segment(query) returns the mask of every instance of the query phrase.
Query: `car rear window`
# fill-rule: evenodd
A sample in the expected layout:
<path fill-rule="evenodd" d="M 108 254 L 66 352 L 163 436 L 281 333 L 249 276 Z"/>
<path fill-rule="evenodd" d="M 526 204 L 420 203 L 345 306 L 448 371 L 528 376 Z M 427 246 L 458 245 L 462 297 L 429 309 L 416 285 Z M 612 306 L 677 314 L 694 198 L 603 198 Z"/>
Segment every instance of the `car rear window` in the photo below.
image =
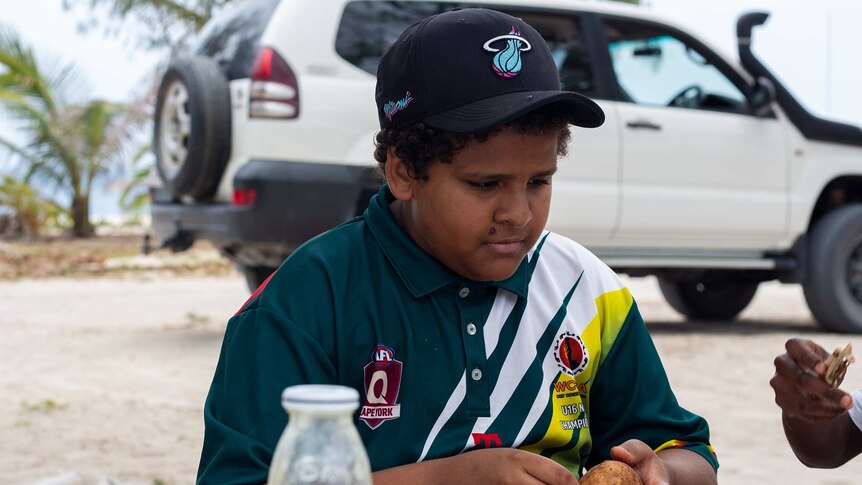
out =
<path fill-rule="evenodd" d="M 464 8 L 478 6 L 472 4 L 456 2 L 430 2 L 376 1 L 358 0 L 346 4 L 336 37 L 335 48 L 337 54 L 355 66 L 375 76 L 377 65 L 383 53 L 398 37 L 404 29 L 423 18 L 459 7 Z M 580 18 L 574 14 L 562 14 L 558 12 L 494 7 L 496 9 L 522 19 L 534 27 L 542 35 L 549 47 L 560 71 L 563 88 L 589 95 L 594 94 L 593 71 L 588 52 L 581 40 Z"/>
<path fill-rule="evenodd" d="M 193 49 L 194 53 L 212 58 L 219 66 L 229 80 L 246 78 L 250 77 L 251 71 L 259 46 L 259 42 L 265 28 L 280 0 L 246 0 L 232 9 L 216 17 L 204 27 Z"/>

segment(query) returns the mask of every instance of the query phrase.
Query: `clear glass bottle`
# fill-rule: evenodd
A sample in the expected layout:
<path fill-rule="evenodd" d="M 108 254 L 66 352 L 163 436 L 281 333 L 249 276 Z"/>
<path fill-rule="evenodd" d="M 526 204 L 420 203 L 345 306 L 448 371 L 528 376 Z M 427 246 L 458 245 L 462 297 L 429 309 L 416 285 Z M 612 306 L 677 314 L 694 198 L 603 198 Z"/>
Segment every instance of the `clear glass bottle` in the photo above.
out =
<path fill-rule="evenodd" d="M 352 417 L 359 404 L 359 393 L 350 387 L 330 385 L 301 385 L 287 388 L 282 393 L 282 404 L 289 415 L 289 421 L 276 447 L 268 476 L 268 485 L 372 485 L 369 461 Z"/>

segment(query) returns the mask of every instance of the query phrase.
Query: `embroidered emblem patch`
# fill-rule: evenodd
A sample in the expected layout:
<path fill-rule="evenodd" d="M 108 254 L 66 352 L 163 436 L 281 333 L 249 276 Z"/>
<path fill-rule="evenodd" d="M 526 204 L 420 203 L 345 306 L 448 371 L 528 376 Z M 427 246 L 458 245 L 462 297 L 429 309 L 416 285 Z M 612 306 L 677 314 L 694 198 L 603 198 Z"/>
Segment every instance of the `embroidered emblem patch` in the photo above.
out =
<path fill-rule="evenodd" d="M 391 121 L 396 114 L 401 111 L 405 109 L 412 103 L 414 99 L 409 91 L 407 91 L 404 97 L 399 100 L 395 101 L 390 101 L 385 104 L 383 108 L 384 113 L 387 119 Z"/>
<path fill-rule="evenodd" d="M 364 367 L 364 378 L 365 398 L 359 417 L 372 429 L 376 429 L 385 421 L 400 418 L 400 404 L 396 403 L 399 393 L 403 364 L 394 358 L 394 349 L 379 343 L 372 352 L 372 361 Z"/>
<path fill-rule="evenodd" d="M 520 72 L 522 67 L 521 52 L 525 52 L 531 50 L 531 44 L 525 38 L 521 37 L 521 32 L 512 27 L 509 34 L 495 37 L 487 41 L 483 46 L 484 50 L 496 53 L 492 62 L 492 67 L 495 73 L 504 78 L 511 78 L 517 76 Z M 505 41 L 505 47 L 499 48 L 492 46 L 500 41 Z"/>
<path fill-rule="evenodd" d="M 580 336 L 570 332 L 565 332 L 558 337 L 554 347 L 554 356 L 559 367 L 562 372 L 573 377 L 578 375 L 584 371 L 589 361 L 589 355 L 585 345 Z"/>

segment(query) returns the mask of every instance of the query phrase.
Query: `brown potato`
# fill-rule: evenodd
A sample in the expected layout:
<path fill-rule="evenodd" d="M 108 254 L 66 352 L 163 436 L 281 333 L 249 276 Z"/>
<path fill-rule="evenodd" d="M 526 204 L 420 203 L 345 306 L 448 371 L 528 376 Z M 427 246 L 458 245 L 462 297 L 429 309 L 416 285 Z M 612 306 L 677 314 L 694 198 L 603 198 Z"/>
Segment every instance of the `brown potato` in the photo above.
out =
<path fill-rule="evenodd" d="M 620 461 L 611 460 L 607 460 L 589 470 L 579 481 L 580 485 L 642 485 L 642 481 L 633 468 Z"/>

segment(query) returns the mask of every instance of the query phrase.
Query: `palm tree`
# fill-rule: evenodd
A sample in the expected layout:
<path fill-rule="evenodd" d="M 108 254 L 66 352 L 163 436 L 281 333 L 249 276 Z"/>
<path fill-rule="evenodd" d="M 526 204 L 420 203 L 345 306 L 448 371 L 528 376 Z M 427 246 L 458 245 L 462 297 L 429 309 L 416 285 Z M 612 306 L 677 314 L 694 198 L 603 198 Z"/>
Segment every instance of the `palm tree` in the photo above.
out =
<path fill-rule="evenodd" d="M 0 70 L 0 93 L 0 106 L 17 123 L 22 144 L 0 135 L 0 145 L 16 156 L 18 169 L 24 174 L 24 181 L 30 183 L 42 183 L 64 202 L 71 216 L 73 236 L 84 237 L 92 235 L 94 229 L 90 223 L 90 194 L 95 180 L 111 175 L 126 157 L 135 127 L 143 123 L 147 116 L 142 110 L 130 109 L 125 105 L 94 99 L 80 101 L 83 85 L 72 64 L 47 65 L 39 61 L 31 48 L 25 45 L 17 34 L 10 30 L 0 28 Z"/>

